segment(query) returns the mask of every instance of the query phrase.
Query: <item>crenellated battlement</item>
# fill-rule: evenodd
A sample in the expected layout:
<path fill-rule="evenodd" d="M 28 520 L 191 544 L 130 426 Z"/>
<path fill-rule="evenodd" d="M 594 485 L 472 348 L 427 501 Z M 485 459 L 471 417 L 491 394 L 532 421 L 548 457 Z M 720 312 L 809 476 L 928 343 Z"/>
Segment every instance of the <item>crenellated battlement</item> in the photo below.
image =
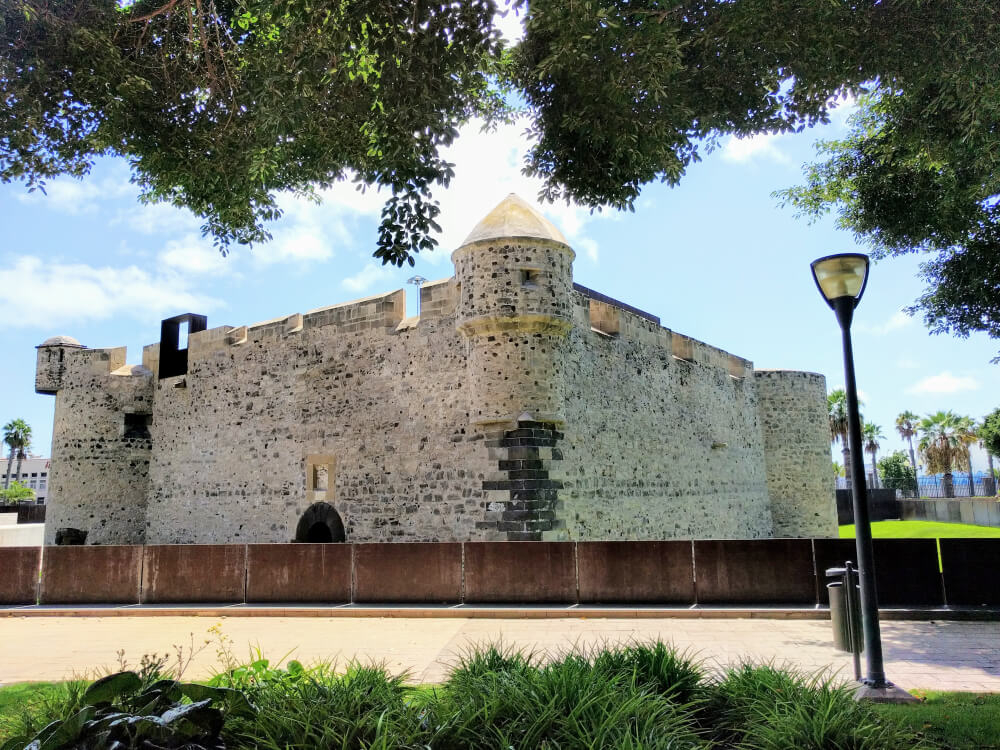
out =
<path fill-rule="evenodd" d="M 754 371 L 752 362 L 688 336 L 676 332 L 661 325 L 658 317 L 601 294 L 578 284 L 574 284 L 574 320 L 576 325 L 601 337 L 636 342 L 664 349 L 676 359 L 685 362 L 723 370 L 736 379 L 746 378 Z"/>

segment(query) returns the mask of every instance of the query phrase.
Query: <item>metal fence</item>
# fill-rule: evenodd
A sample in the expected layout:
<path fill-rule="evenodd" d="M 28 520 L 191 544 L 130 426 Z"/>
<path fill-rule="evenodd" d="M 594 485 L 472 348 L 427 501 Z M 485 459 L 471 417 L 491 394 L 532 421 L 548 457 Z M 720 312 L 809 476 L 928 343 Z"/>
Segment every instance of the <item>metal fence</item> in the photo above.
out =
<path fill-rule="evenodd" d="M 983 472 L 973 474 L 971 488 L 968 473 L 962 472 L 954 472 L 952 476 L 952 485 L 951 494 L 947 493 L 943 475 L 923 475 L 917 477 L 918 487 L 919 492 L 900 491 L 900 496 L 907 497 L 942 498 L 949 497 L 992 497 L 997 495 L 999 481 Z M 845 477 L 836 477 L 836 489 L 848 489 L 849 485 Z M 866 477 L 868 488 L 876 487 L 870 472 Z M 882 487 L 881 481 L 877 486 Z"/>

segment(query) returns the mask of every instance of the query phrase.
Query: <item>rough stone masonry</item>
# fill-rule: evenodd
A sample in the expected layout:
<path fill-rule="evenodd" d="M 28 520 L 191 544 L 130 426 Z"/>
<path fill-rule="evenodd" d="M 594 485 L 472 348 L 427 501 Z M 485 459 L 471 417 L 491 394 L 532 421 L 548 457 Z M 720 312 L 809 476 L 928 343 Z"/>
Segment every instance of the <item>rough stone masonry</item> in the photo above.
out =
<path fill-rule="evenodd" d="M 164 321 L 160 342 L 144 348 L 142 366 L 127 366 L 125 348 L 90 349 L 63 335 L 38 346 L 36 390 L 57 397 L 45 542 L 83 538 L 90 544 L 280 542 L 727 538 L 837 535 L 823 375 L 792 371 L 755 371 L 750 362 L 664 328 L 656 318 L 572 282 L 573 251 L 557 228 L 513 194 L 480 222 L 453 256 L 455 277 L 421 286 L 419 317 L 406 318 L 404 290 L 247 326 L 207 328 L 205 317 L 189 314 Z"/>

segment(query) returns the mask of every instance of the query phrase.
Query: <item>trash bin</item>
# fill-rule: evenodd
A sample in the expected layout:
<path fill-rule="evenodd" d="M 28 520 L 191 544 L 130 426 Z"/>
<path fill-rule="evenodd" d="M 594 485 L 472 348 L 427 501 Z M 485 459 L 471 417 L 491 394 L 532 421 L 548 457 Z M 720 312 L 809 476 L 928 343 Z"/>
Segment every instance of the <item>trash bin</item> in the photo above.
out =
<path fill-rule="evenodd" d="M 862 629 L 858 604 L 860 600 L 859 588 L 855 583 L 855 595 L 852 602 L 853 606 L 849 612 L 845 596 L 844 581 L 840 580 L 827 584 L 831 621 L 833 629 L 834 645 L 838 650 L 851 653 L 861 653 L 863 649 Z M 853 627 L 853 639 L 849 630 L 849 622 Z"/>

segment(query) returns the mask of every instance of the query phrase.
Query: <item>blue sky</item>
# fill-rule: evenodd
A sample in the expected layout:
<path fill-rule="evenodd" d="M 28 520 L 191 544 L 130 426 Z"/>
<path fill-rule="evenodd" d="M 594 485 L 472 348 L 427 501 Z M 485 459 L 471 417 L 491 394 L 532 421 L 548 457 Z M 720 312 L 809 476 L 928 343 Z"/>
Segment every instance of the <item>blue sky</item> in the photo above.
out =
<path fill-rule="evenodd" d="M 483 135 L 473 123 L 450 153 L 458 172 L 450 190 L 441 192 L 441 250 L 418 257 L 415 269 L 384 267 L 372 259 L 382 195 L 358 193 L 349 183 L 332 190 L 320 206 L 288 198 L 271 244 L 222 258 L 200 234 L 200 222 L 189 213 L 164 205 L 140 206 L 123 160 L 102 160 L 87 179 L 50 181 L 47 195 L 26 193 L 22 185 L 0 186 L 0 332 L 4 354 L 0 364 L 0 423 L 22 416 L 34 427 L 34 452 L 49 455 L 54 398 L 33 394 L 35 346 L 51 335 L 67 334 L 92 347 L 128 345 L 129 363 L 140 362 L 142 346 L 158 340 L 160 319 L 187 311 L 208 314 L 209 326 L 246 324 L 403 287 L 414 273 L 433 280 L 453 275 L 450 254 L 479 219 L 511 191 L 533 201 L 540 185 L 519 174 L 525 148 L 522 123 Z M 665 326 L 752 360 L 758 368 L 800 369 L 825 373 L 830 389 L 843 384 L 839 333 L 832 313 L 820 298 L 809 275 L 809 261 L 823 255 L 860 249 L 849 234 L 835 229 L 832 218 L 810 225 L 777 205 L 770 192 L 801 181 L 801 163 L 812 159 L 814 140 L 842 135 L 847 107 L 841 107 L 829 125 L 798 134 L 723 140 L 722 147 L 691 168 L 679 187 L 647 186 L 632 213 L 596 213 L 563 204 L 539 206 L 578 251 L 574 269 L 576 281 L 659 316 Z M 928 334 L 920 322 L 899 312 L 921 293 L 917 257 L 883 261 L 874 267 L 854 325 L 858 380 L 866 417 L 883 426 L 885 451 L 903 447 L 892 426 L 904 408 L 923 414 L 943 408 L 980 418 L 1000 404 L 1000 367 L 989 364 L 1000 343 L 979 335 L 966 340 Z M 407 287 L 412 315 L 415 288 Z"/>

